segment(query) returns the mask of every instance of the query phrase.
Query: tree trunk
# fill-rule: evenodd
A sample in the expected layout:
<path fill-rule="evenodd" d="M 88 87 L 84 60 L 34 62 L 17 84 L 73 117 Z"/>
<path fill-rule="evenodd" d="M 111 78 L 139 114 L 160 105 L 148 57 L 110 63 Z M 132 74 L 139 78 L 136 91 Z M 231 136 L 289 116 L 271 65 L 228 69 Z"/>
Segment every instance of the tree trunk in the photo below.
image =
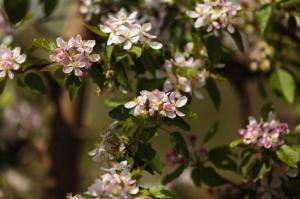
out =
<path fill-rule="evenodd" d="M 82 127 L 82 120 L 85 101 L 85 86 L 82 87 L 78 94 L 77 98 L 71 102 L 68 95 L 65 90 L 61 88 L 54 80 L 50 80 L 50 90 L 51 110 L 49 126 L 50 132 L 48 154 L 50 163 L 48 169 L 48 173 L 46 179 L 46 186 L 42 195 L 42 199 L 60 199 L 65 198 L 67 193 L 76 193 L 79 174 L 79 156 L 81 140 L 78 132 Z M 79 1 L 77 1 L 71 9 L 70 14 L 66 22 L 65 30 L 63 36 L 66 38 L 80 34 L 84 37 L 88 37 L 83 25 L 83 21 L 78 11 Z"/>

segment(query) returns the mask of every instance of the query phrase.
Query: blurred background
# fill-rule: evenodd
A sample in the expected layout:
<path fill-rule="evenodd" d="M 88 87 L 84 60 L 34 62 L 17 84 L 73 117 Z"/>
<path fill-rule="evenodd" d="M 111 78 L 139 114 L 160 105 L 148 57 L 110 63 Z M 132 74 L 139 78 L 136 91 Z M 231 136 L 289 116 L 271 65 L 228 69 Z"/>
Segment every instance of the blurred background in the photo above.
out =
<path fill-rule="evenodd" d="M 88 152 L 94 148 L 99 137 L 99 133 L 105 131 L 112 121 L 107 114 L 110 109 L 105 100 L 111 96 L 125 98 L 121 93 L 105 93 L 98 96 L 95 84 L 88 83 L 81 92 L 78 98 L 71 102 L 66 92 L 55 86 L 51 87 L 49 96 L 38 94 L 27 88 L 20 88 L 15 81 L 10 81 L 0 98 L 0 198 L 12 199 L 61 198 L 68 192 L 84 192 L 93 181 L 100 171 L 97 164 L 89 157 Z M 189 121 L 192 127 L 192 131 L 185 134 L 190 135 L 196 135 L 200 141 L 203 136 L 217 120 L 220 124 L 217 136 L 209 143 L 208 147 L 225 144 L 238 137 L 238 130 L 245 121 L 246 115 L 253 115 L 260 118 L 260 108 L 270 101 L 275 102 L 274 106 L 282 119 L 290 123 L 297 121 L 300 114 L 300 105 L 297 99 L 295 105 L 290 105 L 273 95 L 266 84 L 267 98 L 262 98 L 259 94 L 258 83 L 254 80 L 240 82 L 245 92 L 237 93 L 237 87 L 228 82 L 222 82 L 218 84 L 221 94 L 222 102 L 220 110 L 216 111 L 206 92 L 204 100 L 194 100 L 191 109 L 199 115 L 197 119 Z M 58 36 L 68 37 L 78 34 L 89 36 L 84 28 L 82 18 L 78 12 L 78 2 L 74 0 L 61 0 L 55 11 L 49 18 L 41 20 L 39 16 L 43 13 L 38 5 L 38 0 L 31 5 L 32 19 L 14 33 L 14 44 L 26 50 L 30 49 L 33 38 L 44 37 L 54 40 Z M 186 171 L 181 177 L 169 186 L 179 198 L 189 199 L 210 198 L 199 188 L 195 187 L 189 177 L 189 171 Z M 162 134 L 155 142 L 155 148 L 159 151 L 163 160 L 171 147 L 166 135 Z M 146 174 L 141 186 L 150 186 L 159 184 L 162 177 Z M 167 164 L 163 174 L 174 168 Z M 47 58 L 43 53 L 38 55 Z"/>

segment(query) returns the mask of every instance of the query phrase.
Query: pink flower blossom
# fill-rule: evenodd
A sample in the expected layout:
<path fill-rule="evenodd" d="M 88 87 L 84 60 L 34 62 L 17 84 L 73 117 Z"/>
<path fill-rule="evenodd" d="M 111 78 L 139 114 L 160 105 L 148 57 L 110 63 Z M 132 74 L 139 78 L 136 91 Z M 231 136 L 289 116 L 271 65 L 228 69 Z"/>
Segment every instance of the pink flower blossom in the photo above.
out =
<path fill-rule="evenodd" d="M 56 43 L 57 43 L 57 47 L 49 57 L 52 62 L 60 64 L 64 67 L 62 69 L 64 73 L 69 74 L 73 72 L 74 71 L 75 76 L 83 76 L 85 72 L 85 70 L 89 69 L 92 64 L 92 63 L 99 62 L 100 58 L 100 54 L 92 54 L 94 46 L 97 44 L 94 40 L 82 40 L 81 36 L 77 34 L 76 38 L 72 37 L 67 41 L 65 41 L 61 38 L 57 38 Z"/>
<path fill-rule="evenodd" d="M 249 117 L 249 123 L 246 128 L 242 129 L 239 130 L 239 134 L 243 137 L 243 142 L 248 145 L 253 144 L 259 147 L 263 147 L 267 149 L 274 148 L 275 148 L 283 144 L 284 144 L 284 136 L 289 133 L 288 125 L 284 123 L 280 123 L 277 119 L 276 121 L 273 113 L 269 112 L 269 116 L 267 121 L 260 120 L 260 122 L 256 121 L 256 119 L 252 117 Z"/>

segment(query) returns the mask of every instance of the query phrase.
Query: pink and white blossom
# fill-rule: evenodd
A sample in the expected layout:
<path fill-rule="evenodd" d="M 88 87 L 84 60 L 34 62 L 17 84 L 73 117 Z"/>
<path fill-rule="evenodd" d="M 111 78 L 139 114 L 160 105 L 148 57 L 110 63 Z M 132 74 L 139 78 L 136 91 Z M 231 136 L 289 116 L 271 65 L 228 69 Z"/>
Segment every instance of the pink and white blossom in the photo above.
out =
<path fill-rule="evenodd" d="M 270 111 L 269 116 L 267 121 L 263 121 L 263 119 L 262 118 L 259 122 L 253 117 L 249 117 L 249 123 L 246 128 L 241 129 L 240 128 L 239 133 L 243 138 L 243 142 L 248 145 L 251 144 L 268 149 L 275 148 L 276 148 L 281 145 L 284 144 L 284 136 L 289 133 L 288 125 L 285 123 L 281 123 L 277 120 L 275 119 L 274 115 Z"/>
<path fill-rule="evenodd" d="M 180 111 L 178 109 L 186 105 L 188 100 L 186 96 L 181 96 L 180 93 L 176 92 L 162 92 L 158 90 L 155 90 L 150 92 L 148 91 L 141 91 L 141 95 L 134 99 L 134 100 L 127 103 L 124 106 L 129 109 L 133 109 L 133 115 L 136 116 L 151 116 L 158 115 L 162 117 L 174 118 L 178 116 L 180 117 L 184 117 L 186 115 Z"/>
<path fill-rule="evenodd" d="M 93 54 L 93 49 L 96 44 L 95 40 L 82 40 L 81 36 L 77 34 L 76 38 L 72 37 L 67 41 L 66 41 L 61 38 L 56 38 L 57 47 L 49 57 L 52 62 L 57 63 L 62 65 L 63 67 L 62 69 L 64 73 L 69 74 L 73 72 L 77 76 L 83 76 L 86 70 L 90 68 L 93 63 L 100 61 L 100 54 Z"/>
<path fill-rule="evenodd" d="M 191 18 L 196 19 L 195 24 L 194 23 L 195 28 L 199 28 L 203 27 L 206 28 L 207 32 L 210 32 L 214 30 L 227 29 L 228 32 L 232 33 L 235 31 L 234 24 L 238 23 L 239 19 L 237 16 L 238 11 L 241 9 L 240 6 L 236 5 L 230 1 L 224 0 L 204 0 L 204 2 L 202 3 L 198 3 L 195 8 L 195 10 L 189 10 L 185 13 Z"/>
<path fill-rule="evenodd" d="M 16 47 L 13 49 L 3 45 L 1 45 L 0 48 L 0 78 L 3 78 L 7 76 L 10 78 L 8 79 L 13 79 L 14 77 L 14 72 L 20 70 L 21 66 L 26 60 L 26 56 L 25 54 L 21 54 L 21 49 L 20 47 Z"/>
<path fill-rule="evenodd" d="M 100 13 L 101 9 L 100 5 L 101 1 L 102 0 L 81 0 L 81 4 L 79 8 L 79 12 L 83 15 L 85 16 L 85 21 L 90 21 L 92 19 L 93 15 L 98 15 Z"/>
<path fill-rule="evenodd" d="M 162 48 L 162 44 L 158 42 L 153 40 L 158 37 L 149 33 L 153 27 L 151 23 L 140 23 L 137 17 L 138 13 L 136 11 L 132 13 L 127 13 L 125 9 L 122 9 L 115 15 L 110 14 L 108 19 L 104 23 L 99 25 L 101 31 L 110 35 L 107 41 L 107 45 L 122 44 L 123 49 L 127 50 L 131 49 L 135 45 L 148 46 L 156 50 Z"/>

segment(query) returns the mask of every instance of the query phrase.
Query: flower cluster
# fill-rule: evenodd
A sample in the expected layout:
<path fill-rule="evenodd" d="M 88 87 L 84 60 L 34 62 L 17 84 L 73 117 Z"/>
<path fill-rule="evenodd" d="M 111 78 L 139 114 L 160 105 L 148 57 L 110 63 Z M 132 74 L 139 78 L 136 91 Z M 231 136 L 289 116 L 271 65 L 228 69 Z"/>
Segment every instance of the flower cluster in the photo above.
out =
<path fill-rule="evenodd" d="M 258 122 L 255 118 L 251 117 L 249 119 L 249 123 L 246 128 L 242 129 L 239 130 L 240 135 L 244 138 L 243 139 L 244 144 L 253 144 L 259 147 L 263 147 L 267 149 L 274 148 L 275 148 L 283 144 L 284 144 L 284 136 L 289 133 L 288 125 L 285 123 L 280 123 L 280 121 L 276 120 L 274 115 L 271 111 L 266 122 L 262 118 L 260 122 Z"/>
<path fill-rule="evenodd" d="M 80 13 L 85 16 L 85 20 L 88 21 L 90 21 L 92 19 L 93 15 L 98 15 L 100 13 L 101 9 L 100 5 L 101 1 L 102 0 L 81 0 L 81 5 L 79 9 Z"/>
<path fill-rule="evenodd" d="M 92 156 L 94 161 L 98 162 L 101 166 L 101 168 L 107 170 L 107 169 L 112 167 L 112 166 L 116 160 L 123 159 L 125 156 L 126 148 L 128 144 L 128 140 L 129 141 L 127 136 L 116 132 L 116 129 L 118 124 L 119 123 L 115 122 L 110 126 L 109 130 L 101 134 L 101 142 L 95 149 L 88 153 L 91 157 Z"/>
<path fill-rule="evenodd" d="M 97 179 L 95 181 L 88 189 L 87 194 L 96 198 L 97 199 L 129 199 L 133 198 L 132 195 L 137 194 L 139 190 L 138 186 L 137 185 L 136 180 L 132 179 L 131 175 L 128 169 L 126 168 L 121 169 L 123 170 L 117 170 L 109 172 L 103 175 Z M 128 162 L 123 162 L 124 166 L 126 166 Z"/>
<path fill-rule="evenodd" d="M 14 72 L 12 71 L 17 71 L 20 69 L 20 65 L 24 63 L 26 60 L 26 56 L 25 54 L 21 54 L 21 48 L 19 47 L 12 49 L 4 45 L 1 45 L 0 48 L 0 78 L 3 78 L 7 76 L 11 79 L 15 78 L 14 77 Z"/>
<path fill-rule="evenodd" d="M 131 49 L 134 44 L 140 44 L 144 46 L 149 46 L 153 49 L 158 49 L 162 48 L 162 44 L 152 40 L 158 37 L 149 33 L 152 28 L 152 23 L 139 23 L 137 19 L 137 12 L 132 12 L 134 13 L 128 14 L 123 8 L 115 15 L 109 15 L 109 18 L 105 22 L 105 23 L 100 25 L 100 29 L 105 33 L 109 34 L 109 39 L 108 37 L 107 45 L 119 44 L 123 44 L 123 49 L 127 50 Z"/>
<path fill-rule="evenodd" d="M 139 96 L 132 101 L 129 102 L 124 105 L 126 108 L 130 109 L 134 108 L 133 113 L 134 116 L 152 116 L 156 114 L 157 114 L 163 117 L 174 118 L 177 116 L 182 117 L 186 115 L 177 109 L 184 106 L 185 106 L 188 100 L 186 96 L 181 96 L 180 93 L 176 92 L 167 92 L 169 93 L 158 91 L 160 90 L 155 90 L 150 92 L 145 90 L 144 90 L 140 92 L 140 96 Z"/>
<path fill-rule="evenodd" d="M 251 50 L 249 54 L 250 64 L 250 69 L 253 71 L 257 71 L 259 70 L 263 72 L 269 71 L 271 67 L 271 59 L 273 56 L 275 52 L 274 48 L 267 43 L 267 42 L 263 40 L 259 40 L 255 43 L 257 44 Z"/>
<path fill-rule="evenodd" d="M 194 23 L 195 28 L 205 27 L 208 33 L 214 30 L 224 29 L 226 28 L 230 33 L 234 33 L 235 29 L 233 25 L 238 23 L 239 19 L 237 16 L 238 11 L 240 10 L 240 6 L 236 5 L 234 5 L 231 1 L 221 0 L 211 1 L 213 0 L 204 0 L 204 3 L 198 3 L 196 6 L 195 11 L 190 10 L 186 12 L 187 15 L 192 18 L 196 18 L 195 25 Z"/>
<path fill-rule="evenodd" d="M 63 72 L 67 74 L 69 74 L 74 71 L 75 75 L 78 76 L 83 76 L 84 74 L 84 70 L 89 69 L 93 63 L 97 62 L 101 59 L 99 54 L 93 54 L 93 49 L 96 44 L 95 40 L 82 40 L 81 36 L 77 34 L 76 38 L 72 37 L 67 41 L 65 41 L 61 38 L 57 38 L 56 43 L 57 43 L 57 47 L 54 51 L 50 56 L 50 60 L 55 63 L 57 63 L 63 65 Z"/>
<path fill-rule="evenodd" d="M 185 53 L 176 52 L 174 58 L 165 61 L 164 67 L 165 71 L 159 70 L 156 71 L 156 78 L 166 78 L 166 80 L 163 87 L 164 91 L 169 92 L 167 91 L 174 90 L 181 91 L 187 93 L 194 94 L 195 98 L 196 97 L 202 100 L 203 96 L 199 90 L 205 85 L 206 79 L 209 75 L 208 71 L 203 67 L 204 61 L 198 59 L 194 59 L 190 54 L 190 48 L 193 43 L 189 43 L 186 48 Z M 203 49 L 201 53 L 204 57 L 206 53 Z"/>

